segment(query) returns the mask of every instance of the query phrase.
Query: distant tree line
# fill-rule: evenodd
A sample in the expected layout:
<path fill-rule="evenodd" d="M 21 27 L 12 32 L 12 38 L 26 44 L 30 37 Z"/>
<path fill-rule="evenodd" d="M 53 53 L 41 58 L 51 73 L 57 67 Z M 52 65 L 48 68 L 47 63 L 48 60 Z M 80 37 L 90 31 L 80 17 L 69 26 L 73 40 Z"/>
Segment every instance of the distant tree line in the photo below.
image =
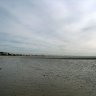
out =
<path fill-rule="evenodd" d="M 0 56 L 28 56 L 30 55 L 18 54 L 10 53 L 6 52 L 0 52 Z"/>

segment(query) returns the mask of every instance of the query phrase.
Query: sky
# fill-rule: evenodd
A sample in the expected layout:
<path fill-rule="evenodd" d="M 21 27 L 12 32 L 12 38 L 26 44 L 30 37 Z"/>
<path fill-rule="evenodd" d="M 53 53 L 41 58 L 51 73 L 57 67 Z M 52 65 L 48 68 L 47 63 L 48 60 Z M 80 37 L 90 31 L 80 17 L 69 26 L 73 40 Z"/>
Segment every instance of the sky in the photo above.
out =
<path fill-rule="evenodd" d="M 0 0 L 0 51 L 5 51 L 18 53 L 33 54 L 38 54 L 57 55 L 96 55 L 96 0 Z"/>

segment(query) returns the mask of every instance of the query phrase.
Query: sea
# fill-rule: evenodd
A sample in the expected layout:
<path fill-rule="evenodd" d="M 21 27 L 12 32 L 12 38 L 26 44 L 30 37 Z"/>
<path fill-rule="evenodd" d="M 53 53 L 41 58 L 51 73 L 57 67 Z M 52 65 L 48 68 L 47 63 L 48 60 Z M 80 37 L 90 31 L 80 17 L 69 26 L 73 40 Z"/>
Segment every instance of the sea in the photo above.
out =
<path fill-rule="evenodd" d="M 0 56 L 0 96 L 96 96 L 96 60 L 86 59 L 57 59 L 39 58 L 34 58 L 26 56 Z"/>

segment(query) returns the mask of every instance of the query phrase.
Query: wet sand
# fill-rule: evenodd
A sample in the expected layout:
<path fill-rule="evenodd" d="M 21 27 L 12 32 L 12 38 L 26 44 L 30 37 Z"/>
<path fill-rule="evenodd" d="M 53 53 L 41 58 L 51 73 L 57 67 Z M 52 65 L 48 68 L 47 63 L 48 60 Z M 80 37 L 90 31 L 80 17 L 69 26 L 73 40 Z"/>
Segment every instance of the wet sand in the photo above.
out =
<path fill-rule="evenodd" d="M 96 60 L 84 60 L 61 59 L 40 59 L 24 57 L 20 57 L 18 56 L 14 57 L 10 56 L 10 57 L 7 56 L 3 57 L 1 55 L 0 60 L 0 96 L 96 96 Z"/>

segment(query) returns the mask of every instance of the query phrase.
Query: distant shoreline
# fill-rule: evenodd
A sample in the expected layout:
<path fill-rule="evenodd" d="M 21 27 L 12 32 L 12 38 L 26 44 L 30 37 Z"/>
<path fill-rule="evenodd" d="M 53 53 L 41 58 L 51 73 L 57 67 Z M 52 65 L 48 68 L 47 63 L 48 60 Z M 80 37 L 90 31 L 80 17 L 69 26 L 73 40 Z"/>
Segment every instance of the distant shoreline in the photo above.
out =
<path fill-rule="evenodd" d="M 22 57 L 26 58 L 35 59 L 64 59 L 68 60 L 66 59 L 75 60 L 81 60 L 79 59 L 84 60 L 95 60 L 96 58 L 95 56 L 95 58 L 91 57 L 79 57 L 81 58 L 77 57 L 72 58 L 74 57 L 66 57 L 68 58 L 64 57 L 63 58 L 57 57 L 59 58 L 51 57 L 46 57 L 34 56 L 36 57 L 32 56 L 0 56 L 2 58 L 3 57 L 7 58 L 5 57 L 21 57 L 22 59 Z"/>
<path fill-rule="evenodd" d="M 15 56 L 14 57 L 18 56 L 23 57 L 33 58 L 46 59 L 96 59 L 96 56 L 63 56 L 49 55 L 30 55 L 20 54 L 16 54 L 5 52 L 0 52 L 0 56 L 6 56 L 4 57 L 9 56 L 13 56 L 11 57 Z"/>

